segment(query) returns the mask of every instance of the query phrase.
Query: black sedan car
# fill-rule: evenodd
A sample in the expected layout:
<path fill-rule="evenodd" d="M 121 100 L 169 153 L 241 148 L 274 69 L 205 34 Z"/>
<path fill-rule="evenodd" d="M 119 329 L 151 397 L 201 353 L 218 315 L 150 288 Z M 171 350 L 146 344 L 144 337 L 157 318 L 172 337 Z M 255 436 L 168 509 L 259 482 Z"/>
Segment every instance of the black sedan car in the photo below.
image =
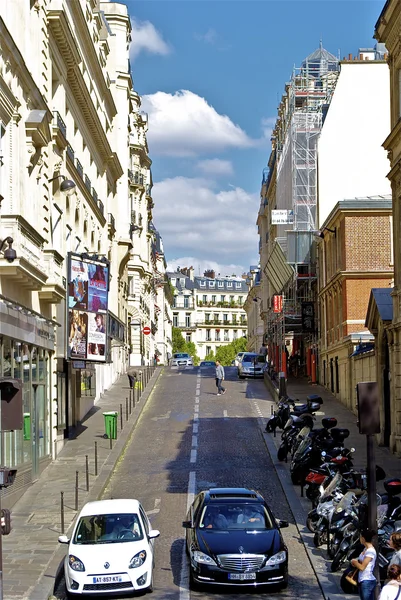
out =
<path fill-rule="evenodd" d="M 186 547 L 190 562 L 190 580 L 192 586 L 207 584 L 219 585 L 254 586 L 277 586 L 283 588 L 288 586 L 288 552 L 280 531 L 280 527 L 288 527 L 288 522 L 276 520 L 262 496 L 258 492 L 244 488 L 215 488 L 200 492 L 196 497 L 182 526 L 186 528 Z"/>

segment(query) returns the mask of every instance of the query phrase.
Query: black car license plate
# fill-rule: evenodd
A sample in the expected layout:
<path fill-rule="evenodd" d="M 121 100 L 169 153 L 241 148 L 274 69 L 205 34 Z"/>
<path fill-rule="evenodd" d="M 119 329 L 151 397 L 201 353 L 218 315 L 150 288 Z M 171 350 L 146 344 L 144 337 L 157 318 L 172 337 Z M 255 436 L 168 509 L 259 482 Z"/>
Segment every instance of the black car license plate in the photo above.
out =
<path fill-rule="evenodd" d="M 245 581 L 248 580 L 255 580 L 256 578 L 256 573 L 229 573 L 228 575 L 228 579 L 231 580 Z"/>

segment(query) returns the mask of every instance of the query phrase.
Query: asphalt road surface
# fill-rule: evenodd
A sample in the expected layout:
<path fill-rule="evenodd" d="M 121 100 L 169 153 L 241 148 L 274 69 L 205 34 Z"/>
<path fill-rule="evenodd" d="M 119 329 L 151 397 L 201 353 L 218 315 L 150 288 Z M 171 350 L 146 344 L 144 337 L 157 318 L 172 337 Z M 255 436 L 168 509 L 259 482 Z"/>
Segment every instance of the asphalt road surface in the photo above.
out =
<path fill-rule="evenodd" d="M 217 397 L 213 369 L 184 368 L 166 368 L 156 385 L 134 430 L 129 444 L 117 467 L 103 498 L 136 498 L 141 501 L 150 518 L 153 527 L 162 533 L 156 541 L 154 589 L 151 599 L 171 600 L 226 599 L 271 598 L 321 600 L 322 594 L 294 524 L 294 520 L 272 464 L 261 433 L 265 418 L 270 412 L 267 402 L 268 394 L 262 380 L 238 380 L 235 368 L 226 368 L 226 394 Z M 289 550 L 289 586 L 287 590 L 276 592 L 268 588 L 256 589 L 210 588 L 194 591 L 189 589 L 187 560 L 184 549 L 184 530 L 181 525 L 185 518 L 188 504 L 195 493 L 213 486 L 232 486 L 249 487 L 259 490 L 268 502 L 276 517 L 290 521 L 290 527 L 282 532 Z M 60 599 L 64 596 L 60 588 L 57 595 Z"/>

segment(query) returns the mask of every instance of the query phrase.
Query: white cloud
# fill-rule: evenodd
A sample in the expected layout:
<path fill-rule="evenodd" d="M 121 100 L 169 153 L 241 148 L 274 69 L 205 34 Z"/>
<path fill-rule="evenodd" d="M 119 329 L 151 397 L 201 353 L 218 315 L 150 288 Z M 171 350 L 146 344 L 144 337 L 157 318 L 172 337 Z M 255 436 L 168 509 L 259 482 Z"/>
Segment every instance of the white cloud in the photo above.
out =
<path fill-rule="evenodd" d="M 262 119 L 261 124 L 264 138 L 270 139 L 271 136 L 275 125 L 277 120 L 277 117 L 267 117 Z"/>
<path fill-rule="evenodd" d="M 209 28 L 204 34 L 195 33 L 194 36 L 197 41 L 202 41 L 208 44 L 212 45 L 216 43 L 217 39 L 218 38 L 217 33 L 213 28 Z"/>
<path fill-rule="evenodd" d="M 249 272 L 249 265 L 245 269 L 243 265 L 231 264 L 225 264 L 216 262 L 212 260 L 203 260 L 195 257 L 185 256 L 186 257 L 181 257 L 168 261 L 167 269 L 170 271 L 175 271 L 179 268 L 194 266 L 194 276 L 202 276 L 206 270 L 210 269 L 215 271 L 216 275 L 220 275 L 223 277 L 227 275 L 235 275 L 239 277 L 245 272 Z"/>
<path fill-rule="evenodd" d="M 155 184 L 152 192 L 155 202 L 154 215 L 155 223 L 162 237 L 167 258 L 172 257 L 191 257 L 196 256 L 198 261 L 203 261 L 208 264 L 215 263 L 222 265 L 241 265 L 241 269 L 248 270 L 250 263 L 254 264 L 257 253 L 258 238 L 255 223 L 255 216 L 259 203 L 258 195 L 248 193 L 241 188 L 235 188 L 228 190 L 214 190 L 211 182 L 201 178 L 174 177 Z M 179 266 L 191 266 L 182 264 Z M 222 272 L 222 266 L 218 272 Z"/>
<path fill-rule="evenodd" d="M 133 62 L 140 52 L 145 51 L 152 54 L 166 55 L 171 52 L 171 48 L 164 40 L 161 33 L 157 30 L 151 22 L 147 21 L 141 22 L 131 17 L 131 22 L 132 30 L 131 34 L 132 40 L 130 47 L 130 58 Z"/>
<path fill-rule="evenodd" d="M 201 97 L 187 90 L 181 90 L 174 94 L 170 94 L 160 91 L 152 95 L 145 95 L 142 99 L 142 107 L 149 115 L 149 125 L 148 138 L 152 154 L 159 154 L 173 156 L 195 156 L 210 151 L 219 151 L 231 148 L 245 148 L 254 146 L 255 142 L 237 125 L 233 123 L 227 115 L 221 115 Z"/>
<path fill-rule="evenodd" d="M 218 159 L 217 158 L 213 159 L 209 159 L 203 160 L 198 162 L 196 166 L 204 173 L 214 175 L 232 175 L 234 172 L 233 167 L 231 161 Z"/>

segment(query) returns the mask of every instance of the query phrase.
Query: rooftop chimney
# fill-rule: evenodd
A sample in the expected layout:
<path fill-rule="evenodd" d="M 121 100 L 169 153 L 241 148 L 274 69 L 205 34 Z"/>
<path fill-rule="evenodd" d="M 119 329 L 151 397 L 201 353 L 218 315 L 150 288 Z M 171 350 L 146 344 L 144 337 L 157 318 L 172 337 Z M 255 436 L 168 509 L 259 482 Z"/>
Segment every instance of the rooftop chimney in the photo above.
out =
<path fill-rule="evenodd" d="M 215 271 L 213 270 L 205 270 L 204 272 L 204 276 L 213 279 L 215 279 Z"/>

